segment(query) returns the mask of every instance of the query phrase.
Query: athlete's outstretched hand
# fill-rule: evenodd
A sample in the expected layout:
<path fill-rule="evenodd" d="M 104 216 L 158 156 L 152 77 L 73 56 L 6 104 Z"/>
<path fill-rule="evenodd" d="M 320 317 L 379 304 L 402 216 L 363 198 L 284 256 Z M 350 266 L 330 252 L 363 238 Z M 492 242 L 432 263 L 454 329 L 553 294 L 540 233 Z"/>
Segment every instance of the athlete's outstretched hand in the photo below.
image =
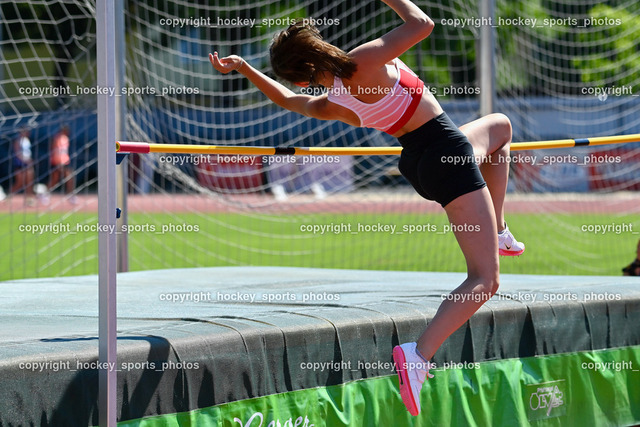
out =
<path fill-rule="evenodd" d="M 214 52 L 214 54 L 209 54 L 210 61 L 215 69 L 224 74 L 226 74 L 232 71 L 237 71 L 243 65 L 244 61 L 242 58 L 236 55 L 231 55 L 223 58 L 219 58 L 217 52 Z"/>

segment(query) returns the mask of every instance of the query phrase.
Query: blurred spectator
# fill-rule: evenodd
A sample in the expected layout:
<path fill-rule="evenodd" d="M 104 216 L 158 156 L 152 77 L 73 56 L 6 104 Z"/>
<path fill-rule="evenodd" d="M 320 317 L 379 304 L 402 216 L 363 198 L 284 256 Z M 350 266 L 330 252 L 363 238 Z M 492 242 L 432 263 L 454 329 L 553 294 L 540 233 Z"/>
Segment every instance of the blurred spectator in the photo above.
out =
<path fill-rule="evenodd" d="M 636 258 L 631 264 L 626 267 L 622 269 L 624 277 L 625 276 L 640 276 L 640 241 L 638 242 Z"/>
<path fill-rule="evenodd" d="M 32 206 L 35 202 L 34 195 L 34 169 L 32 155 L 32 146 L 29 138 L 30 134 L 30 129 L 23 129 L 13 145 L 13 157 L 14 181 L 10 193 L 17 193 L 24 189 L 26 196 L 25 203 Z"/>
<path fill-rule="evenodd" d="M 72 195 L 75 185 L 74 178 L 70 165 L 69 146 L 70 146 L 69 133 L 69 128 L 65 125 L 53 136 L 50 147 L 50 159 L 51 171 L 49 185 L 49 190 L 54 191 L 56 186 L 60 184 L 61 178 L 65 189 L 65 194 L 73 196 L 68 200 L 74 204 L 76 203 L 76 197 Z"/>

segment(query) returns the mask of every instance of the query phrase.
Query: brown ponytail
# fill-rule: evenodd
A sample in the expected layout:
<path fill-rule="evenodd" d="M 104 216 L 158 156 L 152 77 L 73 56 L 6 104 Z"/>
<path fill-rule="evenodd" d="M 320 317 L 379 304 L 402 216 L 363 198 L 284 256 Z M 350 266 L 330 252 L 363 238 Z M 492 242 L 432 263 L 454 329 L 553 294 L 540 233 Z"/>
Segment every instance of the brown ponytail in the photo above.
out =
<path fill-rule="evenodd" d="M 356 70 L 357 66 L 346 52 L 324 41 L 317 28 L 303 20 L 298 20 L 287 29 L 275 36 L 270 48 L 270 58 L 273 71 L 278 77 L 293 83 L 305 83 L 318 73 L 328 72 L 335 76 L 342 78 L 350 78 Z"/>

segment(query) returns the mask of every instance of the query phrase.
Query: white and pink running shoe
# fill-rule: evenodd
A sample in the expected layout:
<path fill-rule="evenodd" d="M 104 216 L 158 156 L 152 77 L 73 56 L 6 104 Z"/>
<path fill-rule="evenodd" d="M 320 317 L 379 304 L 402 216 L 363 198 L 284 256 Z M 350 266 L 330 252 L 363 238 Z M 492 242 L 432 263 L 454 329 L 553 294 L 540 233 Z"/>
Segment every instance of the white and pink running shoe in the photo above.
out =
<path fill-rule="evenodd" d="M 511 233 L 507 225 L 505 223 L 505 228 L 502 232 L 498 234 L 499 251 L 499 255 L 504 256 L 519 256 L 525 251 L 525 247 L 524 243 L 518 242 Z"/>
<path fill-rule="evenodd" d="M 429 374 L 430 363 L 423 360 L 416 352 L 417 343 L 413 342 L 396 346 L 393 350 L 393 357 L 399 379 L 399 387 L 402 400 L 411 415 L 416 416 L 420 413 L 421 408 L 419 395 L 423 384 L 426 378 L 433 378 L 433 374 Z"/>

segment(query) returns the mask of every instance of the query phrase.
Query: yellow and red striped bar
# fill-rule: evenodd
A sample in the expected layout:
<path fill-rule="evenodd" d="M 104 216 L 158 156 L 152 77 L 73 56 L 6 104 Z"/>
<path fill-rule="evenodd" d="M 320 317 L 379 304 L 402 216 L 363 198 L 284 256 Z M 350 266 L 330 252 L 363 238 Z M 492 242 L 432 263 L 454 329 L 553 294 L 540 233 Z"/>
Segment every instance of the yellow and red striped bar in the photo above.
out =
<path fill-rule="evenodd" d="M 235 155 L 400 155 L 402 147 L 267 147 L 196 145 L 184 144 L 165 144 L 138 142 L 119 141 L 116 145 L 116 151 L 120 153 L 160 153 L 183 154 L 212 154 Z M 555 140 L 531 142 L 517 142 L 511 144 L 511 151 L 516 151 L 542 149 L 565 148 L 640 142 L 640 134 L 627 135 Z"/>

